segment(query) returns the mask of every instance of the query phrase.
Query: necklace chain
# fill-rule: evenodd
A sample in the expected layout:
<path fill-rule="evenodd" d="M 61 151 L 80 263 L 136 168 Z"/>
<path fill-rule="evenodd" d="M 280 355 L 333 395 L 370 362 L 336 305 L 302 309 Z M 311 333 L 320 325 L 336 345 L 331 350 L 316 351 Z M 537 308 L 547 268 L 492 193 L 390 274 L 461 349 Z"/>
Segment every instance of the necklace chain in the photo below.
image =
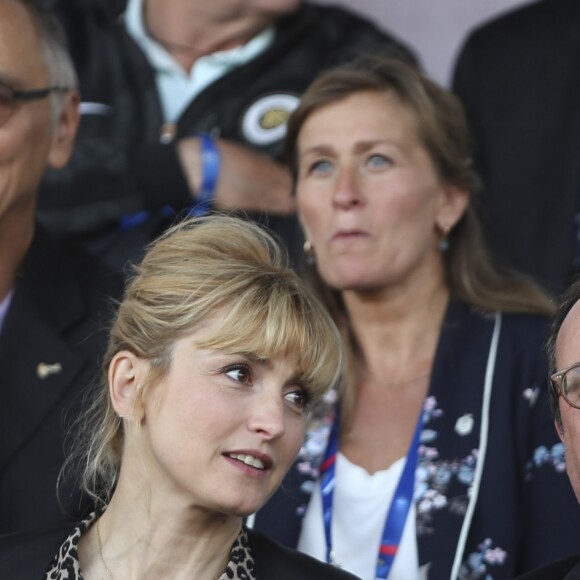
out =
<path fill-rule="evenodd" d="M 96 523 L 96 527 L 98 546 L 99 555 L 101 560 L 110 579 L 111 580 L 116 580 L 110 569 L 103 555 L 102 544 L 100 529 L 100 517 Z"/>

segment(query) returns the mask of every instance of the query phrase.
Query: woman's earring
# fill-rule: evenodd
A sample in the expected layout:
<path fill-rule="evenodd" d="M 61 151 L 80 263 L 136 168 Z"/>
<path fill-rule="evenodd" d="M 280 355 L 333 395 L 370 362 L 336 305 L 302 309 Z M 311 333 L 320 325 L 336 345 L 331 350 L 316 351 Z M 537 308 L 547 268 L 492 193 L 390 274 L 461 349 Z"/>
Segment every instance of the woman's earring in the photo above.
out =
<path fill-rule="evenodd" d="M 314 247 L 311 241 L 307 240 L 306 239 L 303 246 L 303 250 L 306 256 L 306 260 L 308 264 L 312 264 L 315 260 L 315 256 Z"/>
<path fill-rule="evenodd" d="M 450 245 L 448 237 L 452 227 L 448 226 L 442 226 L 441 229 L 442 233 L 441 237 L 439 241 L 439 249 L 441 253 L 446 253 L 449 249 Z"/>

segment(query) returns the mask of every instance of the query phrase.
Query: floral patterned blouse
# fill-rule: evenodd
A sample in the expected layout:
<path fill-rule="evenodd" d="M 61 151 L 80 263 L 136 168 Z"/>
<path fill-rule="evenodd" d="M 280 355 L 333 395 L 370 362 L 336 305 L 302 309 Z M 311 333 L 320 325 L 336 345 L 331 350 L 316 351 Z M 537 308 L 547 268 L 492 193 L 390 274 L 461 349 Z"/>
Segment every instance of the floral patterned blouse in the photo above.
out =
<path fill-rule="evenodd" d="M 566 474 L 564 450 L 555 430 L 547 395 L 547 369 L 544 348 L 547 319 L 539 315 L 483 313 L 458 300 L 450 300 L 438 345 L 428 392 L 422 411 L 423 424 L 415 476 L 416 533 L 421 573 L 430 580 L 505 580 L 578 551 L 580 543 L 580 512 Z M 311 423 L 306 442 L 283 485 L 257 515 L 254 527 L 282 544 L 295 548 L 300 533 L 301 521 L 315 486 L 319 485 L 318 474 L 335 416 L 336 400 L 329 399 Z"/>
<path fill-rule="evenodd" d="M 64 541 L 45 575 L 45 580 L 83 580 L 82 572 L 80 568 L 78 553 L 78 544 L 81 537 L 97 519 L 96 511 L 79 524 Z M 232 547 L 230 555 L 230 560 L 224 571 L 220 576 L 218 580 L 256 580 L 254 561 L 246 531 L 243 527 Z"/>

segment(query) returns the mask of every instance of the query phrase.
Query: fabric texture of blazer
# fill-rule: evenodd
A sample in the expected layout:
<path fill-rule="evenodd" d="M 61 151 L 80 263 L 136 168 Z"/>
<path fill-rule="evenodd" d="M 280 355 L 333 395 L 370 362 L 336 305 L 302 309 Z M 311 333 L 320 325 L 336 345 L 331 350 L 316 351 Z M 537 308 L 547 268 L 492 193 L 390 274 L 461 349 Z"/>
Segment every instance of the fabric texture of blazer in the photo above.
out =
<path fill-rule="evenodd" d="M 0 578 L 14 580 L 42 580 L 52 560 L 71 530 L 69 525 L 49 531 L 7 535 L 0 537 Z M 261 534 L 252 530 L 247 530 L 255 563 L 257 580 L 356 580 L 355 576 L 343 571 L 321 563 L 314 559 L 279 545 Z"/>
<path fill-rule="evenodd" d="M 576 237 L 579 226 L 574 217 L 580 211 L 580 75 L 580 3 L 576 0 L 542 0 L 514 10 L 474 30 L 469 36 L 460 53 L 454 75 L 453 88 L 464 104 L 475 142 L 475 166 L 483 178 L 490 239 L 497 252 L 512 266 L 531 275 L 552 292 L 562 291 L 572 273 L 580 269 L 580 243 Z"/>
<path fill-rule="evenodd" d="M 61 245 L 38 228 L 34 239 L 17 278 L 13 295 L 0 336 L 0 378 L 2 393 L 0 408 L 0 533 L 53 526 L 64 521 L 77 521 L 85 510 L 75 483 L 64 483 L 57 499 L 57 478 L 64 460 L 64 441 L 67 428 L 78 414 L 82 398 L 97 381 L 106 339 L 106 327 L 112 311 L 110 296 L 119 297 L 122 285 L 121 279 L 93 260 Z"/>
<path fill-rule="evenodd" d="M 497 580 L 507 578 L 576 552 L 580 543 L 580 510 L 565 472 L 564 450 L 555 430 L 547 399 L 547 372 L 543 350 L 547 319 L 537 315 L 485 314 L 453 299 L 448 306 L 435 358 L 430 384 L 423 411 L 423 427 L 415 477 L 416 524 L 419 564 L 430 580 L 455 578 Z M 332 406 L 314 420 L 298 459 L 282 486 L 256 517 L 254 527 L 287 546 L 297 546 L 302 517 L 314 486 L 334 416 Z"/>
<path fill-rule="evenodd" d="M 576 555 L 571 557 L 556 561 L 548 565 L 518 577 L 514 580 L 580 580 L 580 555 Z"/>

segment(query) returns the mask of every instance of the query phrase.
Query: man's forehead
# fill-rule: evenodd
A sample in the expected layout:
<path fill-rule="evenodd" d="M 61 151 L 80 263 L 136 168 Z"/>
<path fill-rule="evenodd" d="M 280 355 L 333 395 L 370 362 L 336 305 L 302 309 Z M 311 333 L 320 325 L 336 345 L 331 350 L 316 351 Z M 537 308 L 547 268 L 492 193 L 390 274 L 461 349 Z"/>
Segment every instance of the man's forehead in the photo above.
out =
<path fill-rule="evenodd" d="M 556 360 L 558 368 L 564 368 L 580 361 L 580 300 L 578 300 L 571 309 L 563 322 L 557 337 L 556 346 Z"/>
<path fill-rule="evenodd" d="M 0 80 L 15 88 L 24 87 L 34 84 L 43 83 L 47 80 L 48 76 L 42 45 L 36 25 L 27 8 L 17 0 L 0 0 Z"/>

